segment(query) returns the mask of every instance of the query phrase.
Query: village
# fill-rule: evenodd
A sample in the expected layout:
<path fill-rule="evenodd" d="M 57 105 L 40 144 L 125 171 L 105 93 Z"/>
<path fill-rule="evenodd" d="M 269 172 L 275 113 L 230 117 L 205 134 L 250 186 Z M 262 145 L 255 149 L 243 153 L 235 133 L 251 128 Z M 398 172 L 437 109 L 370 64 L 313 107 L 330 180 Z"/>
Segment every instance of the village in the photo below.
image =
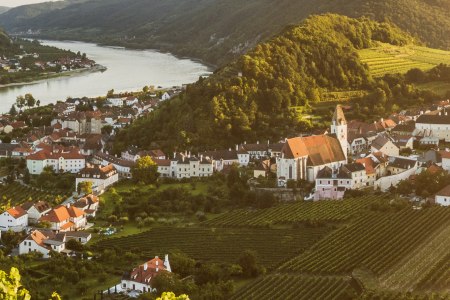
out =
<path fill-rule="evenodd" d="M 146 149 L 130 146 L 119 155 L 109 154 L 110 146 L 117 132 L 141 117 L 157 109 L 159 105 L 181 92 L 184 87 L 176 87 L 164 90 L 157 90 L 153 88 L 144 88 L 145 97 L 139 97 L 132 93 L 114 94 L 112 90 L 104 100 L 85 98 L 69 98 L 52 106 L 53 117 L 49 126 L 31 127 L 13 115 L 7 114 L 0 116 L 0 131 L 13 137 L 10 143 L 0 143 L 0 157 L 4 159 L 23 160 L 29 176 L 38 176 L 50 170 L 62 174 L 73 174 L 75 191 L 70 191 L 70 195 L 55 205 L 36 199 L 8 207 L 0 212 L 0 232 L 26 232 L 26 237 L 13 252 L 15 256 L 30 253 L 40 253 L 43 258 L 49 258 L 53 252 L 75 257 L 77 245 L 88 243 L 92 237 L 91 229 L 100 206 L 99 196 L 120 181 L 132 179 L 132 170 L 140 159 L 150 157 L 156 165 L 160 179 L 166 178 L 179 181 L 210 177 L 217 173 L 228 173 L 231 167 L 245 168 L 251 171 L 254 177 L 248 183 L 255 189 L 268 188 L 276 194 L 294 190 L 302 185 L 312 187 L 292 199 L 308 201 L 333 201 L 343 199 L 347 194 L 360 191 L 387 192 L 406 181 L 412 181 L 423 172 L 450 172 L 450 152 L 447 147 L 450 143 L 450 100 L 440 101 L 429 107 L 418 110 L 402 111 L 372 123 L 346 119 L 346 112 L 351 108 L 344 105 L 336 105 L 329 129 L 276 141 L 243 142 L 229 149 L 207 150 L 192 154 L 189 150 L 166 153 L 158 148 Z M 156 257 L 135 268 L 108 292 L 135 291 L 144 292 L 153 291 L 150 279 L 163 270 L 172 272 L 167 254 L 164 260 Z M 412 201 L 427 202 L 445 206 L 450 206 L 450 185 L 435 194 L 422 199 L 413 193 L 402 195 Z M 25 186 L 24 174 L 9 174 L 2 179 L 4 183 L 16 181 Z"/>

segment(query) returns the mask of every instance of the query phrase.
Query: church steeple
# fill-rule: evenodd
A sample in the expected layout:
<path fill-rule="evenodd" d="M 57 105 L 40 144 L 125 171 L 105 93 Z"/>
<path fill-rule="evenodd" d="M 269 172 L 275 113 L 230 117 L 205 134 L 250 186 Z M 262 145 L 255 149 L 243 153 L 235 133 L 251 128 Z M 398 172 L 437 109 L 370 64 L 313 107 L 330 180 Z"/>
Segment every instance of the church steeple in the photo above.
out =
<path fill-rule="evenodd" d="M 331 127 L 331 133 L 336 135 L 336 137 L 339 141 L 341 145 L 343 151 L 346 158 L 347 159 L 348 144 L 347 137 L 348 132 L 347 131 L 347 122 L 341 105 L 337 105 L 335 111 L 333 115 Z"/>

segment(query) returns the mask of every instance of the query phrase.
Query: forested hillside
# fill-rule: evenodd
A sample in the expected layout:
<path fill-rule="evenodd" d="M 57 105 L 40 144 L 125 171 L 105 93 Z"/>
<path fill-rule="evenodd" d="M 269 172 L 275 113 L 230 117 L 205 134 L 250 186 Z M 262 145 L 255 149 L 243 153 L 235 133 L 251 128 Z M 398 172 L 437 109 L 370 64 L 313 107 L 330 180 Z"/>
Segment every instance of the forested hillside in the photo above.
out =
<path fill-rule="evenodd" d="M 343 16 L 329 14 L 310 17 L 299 26 L 292 26 L 281 35 L 265 43 L 260 44 L 251 51 L 231 64 L 219 70 L 210 78 L 202 79 L 188 87 L 186 92 L 179 97 L 165 103 L 147 118 L 137 120 L 131 128 L 120 132 L 116 140 L 116 150 L 119 151 L 129 144 L 148 147 L 153 141 L 165 149 L 174 149 L 175 145 L 184 149 L 213 148 L 228 147 L 243 141 L 277 140 L 311 128 L 311 122 L 301 113 L 310 103 L 320 101 L 321 90 L 366 90 L 370 94 L 359 102 L 371 116 L 382 115 L 389 112 L 396 105 L 405 106 L 409 102 L 420 103 L 422 95 L 406 85 L 401 78 L 373 79 L 366 64 L 361 61 L 357 50 L 370 47 L 380 42 L 396 45 L 404 45 L 411 42 L 412 38 L 387 23 L 378 23 L 365 18 L 354 19 Z"/>
<path fill-rule="evenodd" d="M 331 12 L 355 17 L 368 16 L 375 20 L 382 21 L 388 20 L 423 41 L 429 46 L 450 49 L 450 0 L 369 0 L 365 1 L 351 0 L 282 0 L 278 1 L 268 0 L 129 0 L 92 0 L 85 3 L 81 0 L 69 5 L 67 1 L 14 8 L 0 17 L 0 25 L 11 31 L 42 30 L 41 34 L 46 37 L 85 40 L 141 48 L 153 48 L 170 51 L 177 54 L 200 58 L 208 62 L 221 65 L 253 48 L 257 43 L 278 34 L 289 24 L 297 24 L 312 14 Z"/>

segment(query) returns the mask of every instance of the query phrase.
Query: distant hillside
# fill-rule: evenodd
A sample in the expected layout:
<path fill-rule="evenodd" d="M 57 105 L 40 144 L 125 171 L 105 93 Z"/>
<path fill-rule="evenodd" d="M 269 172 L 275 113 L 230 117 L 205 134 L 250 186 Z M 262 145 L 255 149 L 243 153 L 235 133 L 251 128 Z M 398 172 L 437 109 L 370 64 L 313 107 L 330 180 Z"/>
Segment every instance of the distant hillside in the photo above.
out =
<path fill-rule="evenodd" d="M 67 38 L 94 41 L 140 48 L 155 48 L 193 57 L 201 58 L 209 62 L 220 64 L 227 62 L 250 49 L 258 43 L 279 33 L 289 24 L 296 24 L 312 14 L 332 12 L 354 17 L 367 16 L 379 21 L 390 20 L 404 30 L 417 37 L 431 46 L 450 50 L 450 2 L 446 0 L 319 0 L 245 0 L 92 0 L 87 2 L 68 5 L 68 1 L 27 6 L 12 9 L 0 17 L 0 25 L 11 31 L 24 31 L 30 29 L 41 29 L 44 36 L 54 38 Z"/>
<path fill-rule="evenodd" d="M 366 90 L 368 97 L 360 100 L 360 112 L 366 112 L 365 118 L 381 116 L 390 113 L 395 105 L 405 106 L 424 101 L 424 97 L 406 86 L 401 76 L 390 78 L 386 81 L 372 78 L 368 65 L 362 62 L 358 53 L 362 49 L 369 49 L 381 42 L 399 46 L 411 44 L 412 38 L 397 28 L 385 23 L 377 23 L 366 18 L 354 19 L 343 16 L 330 14 L 310 17 L 298 26 L 293 26 L 280 35 L 265 43 L 258 44 L 255 48 L 232 63 L 216 71 L 214 75 L 206 79 L 202 79 L 188 87 L 186 92 L 174 99 L 166 102 L 147 118 L 138 119 L 129 129 L 121 131 L 116 139 L 116 152 L 131 144 L 149 148 L 151 143 L 155 143 L 166 149 L 172 150 L 177 147 L 181 149 L 214 149 L 227 148 L 242 141 L 276 140 L 310 130 L 312 124 L 308 117 L 310 104 L 321 101 L 323 91 L 348 90 Z"/>

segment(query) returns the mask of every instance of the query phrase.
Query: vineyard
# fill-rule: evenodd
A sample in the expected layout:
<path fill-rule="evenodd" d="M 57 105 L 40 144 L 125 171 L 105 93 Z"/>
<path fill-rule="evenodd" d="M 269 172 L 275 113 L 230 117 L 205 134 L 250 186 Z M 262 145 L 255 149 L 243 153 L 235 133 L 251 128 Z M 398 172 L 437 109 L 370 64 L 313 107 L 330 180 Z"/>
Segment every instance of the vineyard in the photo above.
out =
<path fill-rule="evenodd" d="M 14 183 L 6 185 L 0 185 L 0 204 L 5 204 L 9 201 L 11 201 L 11 205 L 15 205 L 22 204 L 27 201 L 31 200 L 35 201 L 42 200 L 52 203 L 54 203 L 56 198 L 57 198 L 58 194 L 53 194 L 46 191 L 45 192 L 38 189 L 27 187 L 18 183 Z M 59 195 L 64 198 L 69 195 Z"/>
<path fill-rule="evenodd" d="M 411 45 L 402 47 L 385 44 L 381 44 L 380 46 L 373 48 L 358 51 L 362 61 L 368 65 L 372 76 L 377 77 L 381 77 L 389 73 L 404 73 L 413 68 L 418 68 L 424 70 L 428 70 L 441 63 L 450 64 L 450 52 L 442 50 L 433 49 L 419 46 Z"/>
<path fill-rule="evenodd" d="M 281 205 L 271 208 L 259 210 L 253 210 L 243 209 L 235 210 L 203 223 L 205 226 L 228 227 L 257 227 L 280 224 L 327 222 L 342 222 L 366 210 L 370 207 L 378 204 L 387 203 L 388 199 L 378 196 L 372 195 L 363 197 L 348 199 L 341 201 L 326 201 L 314 202 L 300 201 Z"/>
<path fill-rule="evenodd" d="M 349 277 L 313 276 L 286 274 L 274 274 L 260 278 L 243 289 L 237 291 L 232 299 L 253 299 L 257 300 L 268 299 L 289 299 L 302 300 L 319 299 L 323 300 L 332 299 L 355 299 L 359 289 L 357 284 Z"/>
<path fill-rule="evenodd" d="M 112 238 L 100 241 L 94 246 L 99 249 L 116 248 L 125 251 L 131 251 L 141 254 L 143 258 L 147 258 L 173 251 L 179 250 L 196 259 L 206 261 L 235 263 L 243 250 L 247 249 L 256 251 L 259 261 L 267 268 L 277 267 L 283 262 L 307 249 L 332 229 L 326 227 L 316 228 L 309 228 L 305 230 L 251 229 L 195 228 L 173 228 L 155 228 L 142 233 L 121 238 Z"/>
<path fill-rule="evenodd" d="M 398 263 L 407 257 L 413 256 L 429 242 L 429 237 L 450 225 L 450 210 L 440 207 L 436 207 L 423 210 L 404 209 L 396 213 L 382 213 L 368 212 L 357 218 L 350 224 L 335 231 L 319 242 L 306 252 L 285 263 L 279 270 L 287 272 L 303 272 L 315 274 L 349 274 L 356 268 L 366 268 L 378 275 L 383 274 L 396 267 Z M 434 261 L 438 262 L 443 258 L 441 254 L 437 255 L 432 252 L 427 254 L 433 257 L 429 262 Z M 404 274 L 413 274 L 414 265 L 410 265 L 409 269 L 404 270 Z M 446 272 L 442 272 L 445 277 Z"/>

